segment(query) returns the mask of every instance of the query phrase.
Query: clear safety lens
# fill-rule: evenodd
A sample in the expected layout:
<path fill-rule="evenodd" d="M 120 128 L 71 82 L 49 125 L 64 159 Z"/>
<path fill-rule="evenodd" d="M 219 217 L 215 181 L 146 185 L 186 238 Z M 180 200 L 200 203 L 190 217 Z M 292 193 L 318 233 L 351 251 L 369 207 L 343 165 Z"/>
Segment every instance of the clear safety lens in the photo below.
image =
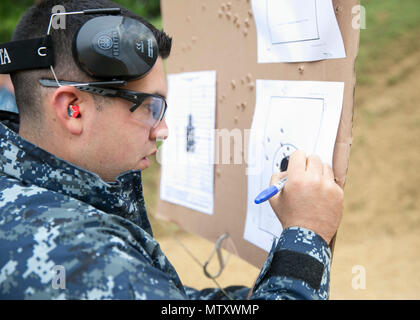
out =
<path fill-rule="evenodd" d="M 144 99 L 141 104 L 132 114 L 135 119 L 142 122 L 147 124 L 153 127 L 156 127 L 162 119 L 165 107 L 165 102 L 163 98 L 153 96 L 149 96 Z"/>

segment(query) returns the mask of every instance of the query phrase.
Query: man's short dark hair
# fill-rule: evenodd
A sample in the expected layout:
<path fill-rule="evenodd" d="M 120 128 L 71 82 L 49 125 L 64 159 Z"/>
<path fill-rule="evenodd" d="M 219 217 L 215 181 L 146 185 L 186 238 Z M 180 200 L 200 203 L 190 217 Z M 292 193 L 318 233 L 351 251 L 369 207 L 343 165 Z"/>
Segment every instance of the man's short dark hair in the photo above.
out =
<path fill-rule="evenodd" d="M 12 36 L 13 41 L 35 38 L 44 36 L 46 33 L 53 7 L 57 5 L 63 6 L 66 12 L 79 11 L 87 9 L 108 8 L 122 8 L 121 15 L 133 18 L 141 22 L 150 28 L 155 36 L 158 43 L 160 56 L 165 59 L 169 56 L 171 48 L 172 40 L 165 32 L 158 30 L 146 20 L 115 3 L 108 0 L 44 0 L 33 6 L 26 11 L 19 22 Z M 87 21 L 99 15 L 67 15 L 65 22 L 65 29 L 52 30 L 51 34 L 53 41 L 55 60 L 55 64 L 54 69 L 58 79 L 62 80 L 82 82 L 98 80 L 90 77 L 78 67 L 73 58 L 72 51 L 72 44 L 73 38 L 78 29 Z M 30 119 L 33 124 L 42 122 L 42 102 L 45 90 L 37 81 L 41 78 L 52 78 L 52 72 L 48 69 L 38 69 L 36 70 L 28 70 L 16 72 L 11 75 L 12 80 L 15 90 L 16 101 L 21 119 L 23 118 Z"/>

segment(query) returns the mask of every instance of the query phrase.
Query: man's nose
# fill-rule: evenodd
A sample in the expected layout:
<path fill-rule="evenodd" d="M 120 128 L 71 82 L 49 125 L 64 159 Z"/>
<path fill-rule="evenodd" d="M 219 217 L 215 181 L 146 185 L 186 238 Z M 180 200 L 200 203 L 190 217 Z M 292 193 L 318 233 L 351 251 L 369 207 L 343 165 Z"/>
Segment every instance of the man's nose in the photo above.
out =
<path fill-rule="evenodd" d="M 159 126 L 157 126 L 151 130 L 150 135 L 151 140 L 154 140 L 159 139 L 164 140 L 168 138 L 169 131 L 165 121 L 165 119 L 162 119 L 158 125 Z"/>

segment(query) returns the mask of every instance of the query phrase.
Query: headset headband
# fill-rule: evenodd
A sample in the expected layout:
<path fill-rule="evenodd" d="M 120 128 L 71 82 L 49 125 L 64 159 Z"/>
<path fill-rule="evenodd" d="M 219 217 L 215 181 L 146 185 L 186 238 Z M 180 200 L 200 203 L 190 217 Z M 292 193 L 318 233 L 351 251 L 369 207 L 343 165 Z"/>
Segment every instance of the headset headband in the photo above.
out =
<path fill-rule="evenodd" d="M 0 44 L 0 73 L 10 73 L 15 71 L 35 69 L 48 68 L 52 65 L 54 65 L 54 57 L 52 45 L 51 36 L 45 36 L 45 37 L 20 41 L 16 41 Z"/>

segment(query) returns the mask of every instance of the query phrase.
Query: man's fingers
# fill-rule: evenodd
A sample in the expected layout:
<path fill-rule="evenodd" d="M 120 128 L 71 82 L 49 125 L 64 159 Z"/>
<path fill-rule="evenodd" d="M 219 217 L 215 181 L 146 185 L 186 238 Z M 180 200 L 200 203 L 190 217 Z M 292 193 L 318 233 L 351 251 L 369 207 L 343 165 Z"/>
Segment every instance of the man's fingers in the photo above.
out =
<path fill-rule="evenodd" d="M 304 172 L 306 168 L 306 156 L 304 152 L 299 150 L 296 150 L 290 157 L 287 171 L 292 172 Z"/>
<path fill-rule="evenodd" d="M 323 171 L 323 165 L 319 156 L 315 155 L 310 155 L 307 159 L 306 171 L 310 172 L 311 173 L 317 174 L 320 176 L 322 175 Z"/>
<path fill-rule="evenodd" d="M 283 171 L 285 172 L 279 172 L 273 173 L 273 175 L 271 177 L 270 185 L 273 185 L 282 179 L 287 176 L 287 171 Z M 273 208 L 273 205 L 276 206 L 275 203 L 277 202 L 280 195 L 280 193 L 277 193 L 277 194 L 270 198 L 269 201 L 270 204 Z"/>
<path fill-rule="evenodd" d="M 323 173 L 324 177 L 325 177 L 329 180 L 334 180 L 334 173 L 332 169 L 328 164 L 324 164 L 323 167 Z"/>
<path fill-rule="evenodd" d="M 287 176 L 287 171 L 283 172 L 279 172 L 275 173 L 274 172 L 271 178 L 270 185 L 273 185 L 282 179 Z"/>

